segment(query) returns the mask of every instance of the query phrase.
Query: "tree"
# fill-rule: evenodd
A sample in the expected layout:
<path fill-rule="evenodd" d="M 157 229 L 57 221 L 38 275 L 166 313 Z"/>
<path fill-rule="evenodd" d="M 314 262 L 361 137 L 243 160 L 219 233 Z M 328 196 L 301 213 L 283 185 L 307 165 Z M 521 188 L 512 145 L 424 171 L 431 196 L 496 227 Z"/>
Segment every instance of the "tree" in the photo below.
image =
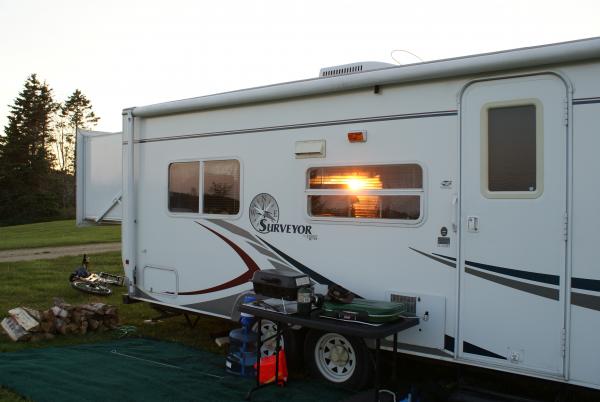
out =
<path fill-rule="evenodd" d="M 36 74 L 32 74 L 26 80 L 23 88 L 10 108 L 7 125 L 4 129 L 5 136 L 0 138 L 0 223 L 17 223 L 37 220 L 52 216 L 57 212 L 57 202 L 53 189 L 52 168 L 55 160 L 50 148 L 53 142 L 53 117 L 58 108 L 53 99 L 52 90 L 46 82 L 40 82 Z"/>
<path fill-rule="evenodd" d="M 91 103 L 83 93 L 77 88 L 73 93 L 64 103 L 61 107 L 60 118 L 56 126 L 57 148 L 57 154 L 59 165 L 59 169 L 67 173 L 75 173 L 76 148 L 75 146 L 76 138 L 77 129 L 91 129 L 96 125 L 99 119 L 93 111 Z"/>

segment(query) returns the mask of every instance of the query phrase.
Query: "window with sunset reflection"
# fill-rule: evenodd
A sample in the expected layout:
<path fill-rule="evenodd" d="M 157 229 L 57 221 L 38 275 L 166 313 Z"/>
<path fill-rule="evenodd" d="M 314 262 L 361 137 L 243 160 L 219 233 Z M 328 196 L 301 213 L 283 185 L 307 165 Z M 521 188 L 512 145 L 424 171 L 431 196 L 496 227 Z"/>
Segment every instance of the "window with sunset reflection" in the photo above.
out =
<path fill-rule="evenodd" d="M 389 165 L 341 166 L 319 167 L 309 169 L 307 187 L 309 216 L 318 217 L 373 219 L 418 220 L 420 216 L 423 177 L 422 168 L 416 164 L 396 164 Z"/>

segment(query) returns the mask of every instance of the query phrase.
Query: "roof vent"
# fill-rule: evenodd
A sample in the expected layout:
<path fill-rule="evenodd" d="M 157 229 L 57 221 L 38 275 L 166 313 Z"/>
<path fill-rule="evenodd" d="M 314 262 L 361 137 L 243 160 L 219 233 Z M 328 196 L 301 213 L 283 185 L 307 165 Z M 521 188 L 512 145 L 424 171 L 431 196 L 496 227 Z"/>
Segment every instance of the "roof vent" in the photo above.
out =
<path fill-rule="evenodd" d="M 390 67 L 394 67 L 395 65 L 387 63 L 379 62 L 357 62 L 359 63 L 354 63 L 323 68 L 320 70 L 319 77 L 330 77 L 350 74 L 357 73 L 378 69 Z"/>

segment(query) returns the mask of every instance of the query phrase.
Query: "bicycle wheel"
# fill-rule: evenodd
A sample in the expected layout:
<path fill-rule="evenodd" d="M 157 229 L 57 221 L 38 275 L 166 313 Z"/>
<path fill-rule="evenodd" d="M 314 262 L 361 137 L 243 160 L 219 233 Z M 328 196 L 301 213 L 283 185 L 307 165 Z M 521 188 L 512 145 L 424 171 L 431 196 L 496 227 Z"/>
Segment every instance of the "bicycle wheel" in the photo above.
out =
<path fill-rule="evenodd" d="M 83 292 L 98 295 L 107 296 L 112 293 L 111 289 L 105 286 L 97 284 L 90 283 L 83 281 L 73 281 L 71 284 L 73 288 Z"/>

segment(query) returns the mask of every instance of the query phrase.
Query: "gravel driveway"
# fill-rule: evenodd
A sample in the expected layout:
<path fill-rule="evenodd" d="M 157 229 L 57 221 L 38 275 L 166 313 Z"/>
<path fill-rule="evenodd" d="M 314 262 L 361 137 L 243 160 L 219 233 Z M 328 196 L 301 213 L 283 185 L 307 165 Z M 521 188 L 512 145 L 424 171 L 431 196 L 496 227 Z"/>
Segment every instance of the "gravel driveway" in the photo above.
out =
<path fill-rule="evenodd" d="M 117 242 L 113 243 L 107 243 L 89 244 L 69 246 L 22 249 L 0 251 L 0 262 L 29 261 L 27 260 L 50 259 L 64 256 L 88 254 L 94 254 L 121 250 L 121 242 Z"/>

